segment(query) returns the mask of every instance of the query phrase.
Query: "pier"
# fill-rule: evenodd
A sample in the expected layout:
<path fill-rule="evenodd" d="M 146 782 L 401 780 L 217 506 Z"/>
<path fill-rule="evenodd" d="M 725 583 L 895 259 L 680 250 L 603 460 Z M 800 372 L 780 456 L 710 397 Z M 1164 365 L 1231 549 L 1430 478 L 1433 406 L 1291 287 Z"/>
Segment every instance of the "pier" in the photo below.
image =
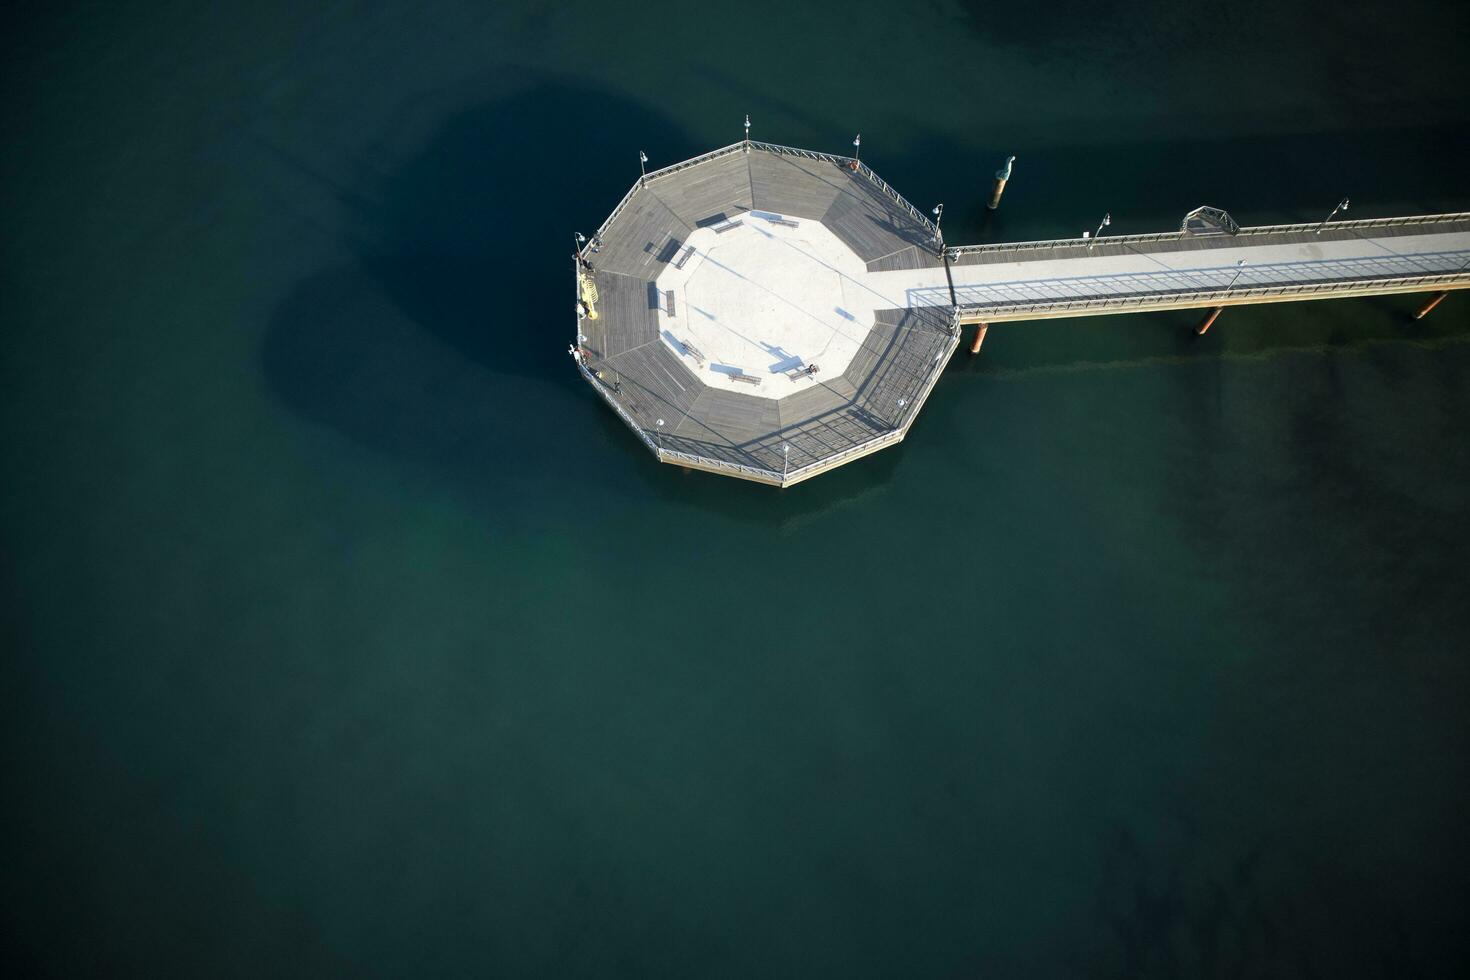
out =
<path fill-rule="evenodd" d="M 1000 322 L 1174 309 L 1212 310 L 1201 334 L 1227 306 L 1409 292 L 1445 293 L 1470 286 L 1470 213 L 1239 228 L 1225 212 L 1204 206 L 1185 216 L 1177 232 L 974 246 L 945 246 L 939 227 L 858 159 L 746 140 L 641 177 L 590 240 L 578 237 L 575 269 L 579 332 L 569 351 L 582 375 L 660 461 L 786 487 L 902 440 L 959 342 L 963 324 L 976 324 L 975 352 L 988 326 Z"/>

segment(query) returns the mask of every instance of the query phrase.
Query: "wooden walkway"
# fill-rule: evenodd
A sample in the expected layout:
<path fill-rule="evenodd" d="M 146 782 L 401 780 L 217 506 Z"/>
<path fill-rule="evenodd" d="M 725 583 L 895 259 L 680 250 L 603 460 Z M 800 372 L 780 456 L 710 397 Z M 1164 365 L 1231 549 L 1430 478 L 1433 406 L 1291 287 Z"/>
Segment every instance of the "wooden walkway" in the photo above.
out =
<path fill-rule="evenodd" d="M 873 270 L 944 270 L 929 223 L 863 166 L 855 171 L 841 160 L 752 142 L 748 152 L 742 143 L 656 174 L 634 187 L 599 232 L 600 248 L 583 251 L 599 291 L 598 319 L 579 321 L 584 371 L 603 397 L 663 460 L 785 486 L 900 440 L 958 341 L 952 310 L 904 307 L 880 311 L 858 354 L 840 374 L 817 376 L 807 390 L 778 399 L 707 386 L 660 337 L 658 274 L 680 260 L 687 236 L 697 227 L 717 227 L 757 210 L 821 222 Z"/>
<path fill-rule="evenodd" d="M 1470 287 L 1470 213 L 1403 218 L 1373 219 L 1326 225 L 1292 225 L 1243 228 L 1235 235 L 1197 236 L 1185 233 L 1105 238 L 1092 243 L 1076 240 L 950 249 L 947 255 L 962 322 L 992 322 L 1305 300 Z M 949 284 L 939 276 L 895 273 L 888 287 L 903 292 L 914 305 L 950 305 Z"/>
<path fill-rule="evenodd" d="M 585 378 L 660 460 L 785 486 L 902 440 L 959 340 L 960 324 L 1470 288 L 1470 214 L 1243 228 L 1232 234 L 1175 233 L 941 248 L 935 226 L 865 166 L 847 158 L 747 141 L 650 174 L 632 188 L 577 259 L 577 276 L 596 285 L 596 318 L 581 319 L 573 354 Z M 819 221 L 866 265 L 866 273 L 842 280 L 869 300 L 875 323 L 843 371 L 812 378 L 811 387 L 778 399 L 712 385 L 676 338 L 660 334 L 660 307 L 673 301 L 656 286 L 661 272 L 696 256 L 686 241 L 696 229 L 728 230 L 750 221 Z"/>

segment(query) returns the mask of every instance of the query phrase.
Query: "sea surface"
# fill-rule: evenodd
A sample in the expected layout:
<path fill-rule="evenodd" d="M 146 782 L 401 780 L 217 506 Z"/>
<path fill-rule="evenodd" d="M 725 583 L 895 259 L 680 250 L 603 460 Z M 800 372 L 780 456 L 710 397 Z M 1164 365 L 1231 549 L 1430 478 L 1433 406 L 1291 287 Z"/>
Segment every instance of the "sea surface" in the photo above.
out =
<path fill-rule="evenodd" d="M 659 466 L 572 371 L 571 234 L 593 231 L 639 173 L 738 140 L 746 112 L 756 139 L 844 153 L 861 131 L 863 159 L 921 209 L 942 201 L 952 243 L 1078 235 L 1110 211 L 1113 234 L 1169 230 L 1195 205 L 1226 207 L 1241 224 L 1319 220 L 1346 194 L 1354 218 L 1470 209 L 1470 5 L 1456 2 L 1094 2 L 186 3 L 9 6 L 0 43 L 0 719 L 4 764 L 0 951 L 12 977 L 1454 977 L 1470 964 L 1470 570 L 1470 294 L 1412 322 L 1417 296 L 1229 309 L 1202 339 L 1189 312 L 994 326 L 979 357 L 959 351 L 904 444 L 785 491 Z M 984 210 L 994 169 L 1018 156 L 1000 211 Z"/>

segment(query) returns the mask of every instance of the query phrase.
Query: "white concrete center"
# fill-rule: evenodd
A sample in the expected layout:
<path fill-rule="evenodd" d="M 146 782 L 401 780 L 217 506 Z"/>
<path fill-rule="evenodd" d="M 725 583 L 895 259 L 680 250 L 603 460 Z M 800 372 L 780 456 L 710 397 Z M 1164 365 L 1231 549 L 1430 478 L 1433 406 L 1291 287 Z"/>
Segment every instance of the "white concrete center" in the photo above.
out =
<path fill-rule="evenodd" d="M 706 385 L 774 400 L 843 373 L 873 325 L 875 310 L 892 306 L 863 285 L 867 275 L 865 262 L 818 221 L 752 211 L 735 217 L 738 227 L 695 229 L 657 279 L 661 341 L 672 349 L 691 372 Z M 668 312 L 671 292 L 674 313 Z"/>

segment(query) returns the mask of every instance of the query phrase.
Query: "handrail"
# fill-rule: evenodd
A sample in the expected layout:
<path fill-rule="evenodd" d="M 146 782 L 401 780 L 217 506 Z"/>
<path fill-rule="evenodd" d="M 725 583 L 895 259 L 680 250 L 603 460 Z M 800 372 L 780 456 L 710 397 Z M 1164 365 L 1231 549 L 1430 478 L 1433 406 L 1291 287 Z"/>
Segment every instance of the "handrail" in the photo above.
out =
<path fill-rule="evenodd" d="M 1037 302 L 1013 302 L 973 303 L 957 307 L 957 315 L 964 318 L 985 314 L 1004 316 L 1063 310 L 1078 310 L 1147 307 L 1187 301 L 1218 302 L 1241 298 L 1290 296 L 1324 292 L 1333 293 L 1375 288 L 1463 283 L 1470 285 L 1470 271 L 1412 276 L 1278 284 L 1220 289 L 1178 290 L 1169 292 L 1085 297 Z"/>
<path fill-rule="evenodd" d="M 581 358 L 576 358 L 577 365 L 583 376 L 634 432 L 651 450 L 658 452 L 657 448 L 645 429 L 634 420 L 630 415 L 607 391 L 604 385 L 600 382 Z"/>
<path fill-rule="evenodd" d="M 880 177 L 865 163 L 855 158 L 775 144 L 750 141 L 752 147 L 779 154 L 795 155 L 829 162 L 841 167 L 851 168 L 856 164 L 855 170 L 879 188 L 890 198 L 907 210 L 909 214 L 937 236 L 937 228 L 930 220 Z"/>
<path fill-rule="evenodd" d="M 889 431 L 844 450 L 788 472 L 785 482 L 790 482 L 790 478 L 820 467 L 827 468 L 864 451 L 872 451 L 882 442 L 902 440 L 942 373 L 960 339 L 960 326 L 959 309 L 952 310 L 950 338 L 932 364 L 924 382 L 920 386 L 906 412 L 906 422 Z"/>
<path fill-rule="evenodd" d="M 829 162 L 837 166 L 851 168 L 855 163 L 857 172 L 872 183 L 887 196 L 906 210 L 908 214 L 937 236 L 937 228 L 930 220 L 878 175 L 865 163 L 850 157 L 757 141 L 741 141 L 648 173 L 634 183 L 598 229 L 596 237 L 600 238 L 625 208 L 636 191 L 647 184 L 708 161 L 748 148 L 781 155 L 790 155 Z"/>
<path fill-rule="evenodd" d="M 965 255 L 1050 248 L 1085 248 L 1099 246 L 1196 239 L 1201 236 L 1177 231 L 1114 236 L 1100 239 L 1072 238 L 957 246 L 945 249 L 952 261 Z M 1393 227 L 1415 224 L 1432 225 L 1462 222 L 1470 222 L 1470 211 L 1434 215 L 1426 215 L 1334 221 L 1322 230 L 1329 230 Z M 1229 242 L 1245 237 L 1302 233 L 1322 228 L 1322 222 L 1242 227 L 1235 235 L 1208 236 L 1211 241 Z"/>
<path fill-rule="evenodd" d="M 576 359 L 581 374 L 634 432 L 659 461 L 683 461 L 699 466 L 770 480 L 782 485 L 792 483 L 794 478 L 833 466 L 843 461 L 879 448 L 884 444 L 902 439 L 937 382 L 959 340 L 959 314 L 957 309 L 952 311 L 949 338 L 935 358 L 914 396 L 905 407 L 904 417 L 894 428 L 835 453 L 794 469 L 782 470 L 749 465 L 664 447 L 649 436 L 649 431 L 633 419 L 599 381 L 581 358 Z"/>

